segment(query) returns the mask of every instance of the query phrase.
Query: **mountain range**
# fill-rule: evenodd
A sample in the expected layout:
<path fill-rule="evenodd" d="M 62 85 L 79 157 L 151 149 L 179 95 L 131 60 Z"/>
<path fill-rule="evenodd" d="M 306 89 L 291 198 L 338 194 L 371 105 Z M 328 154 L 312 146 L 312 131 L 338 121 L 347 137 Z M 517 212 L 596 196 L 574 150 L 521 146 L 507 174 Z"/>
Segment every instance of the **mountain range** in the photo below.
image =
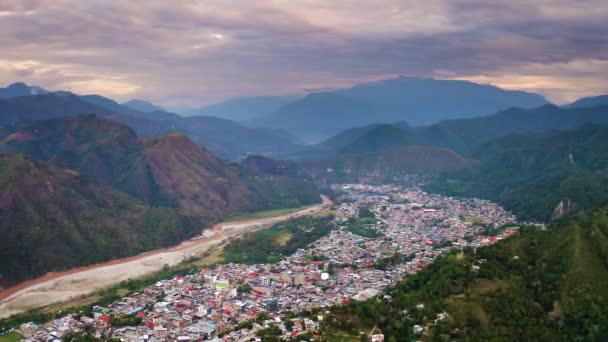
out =
<path fill-rule="evenodd" d="M 206 147 L 215 154 L 226 159 L 238 159 L 250 154 L 266 154 L 271 155 L 282 154 L 299 149 L 284 132 L 271 129 L 259 128 L 249 128 L 229 120 L 212 117 L 200 116 L 185 118 L 173 113 L 162 111 L 142 112 L 122 105 L 113 100 L 97 95 L 85 95 L 81 96 L 68 92 L 48 92 L 38 95 L 29 95 L 36 87 L 26 87 L 31 90 L 26 91 L 27 95 L 18 94 L 14 97 L 0 99 L 0 125 L 14 124 L 20 121 L 31 121 L 86 114 L 95 114 L 107 117 L 126 124 L 133 128 L 139 135 L 149 135 L 154 136 L 169 133 L 175 131 L 183 133 L 202 146 Z M 10 86 L 1 90 L 12 89 L 16 86 Z M 233 139 L 236 135 L 241 139 Z"/>
<path fill-rule="evenodd" d="M 404 121 L 416 126 L 430 124 L 443 120 L 488 115 L 510 107 L 534 108 L 548 103 L 542 96 L 518 91 L 508 91 L 492 86 L 463 81 L 441 80 L 410 77 L 400 77 L 393 79 L 361 84 L 348 89 L 342 89 L 329 92 L 312 93 L 303 98 L 284 105 L 271 115 L 260 118 L 253 123 L 257 126 L 285 129 L 304 142 L 320 142 L 344 130 L 355 126 L 376 123 L 389 123 Z"/>
<path fill-rule="evenodd" d="M 566 107 L 571 108 L 590 108 L 600 106 L 608 106 L 608 95 L 598 95 L 600 96 L 595 96 L 582 98 L 577 100 L 566 106 Z"/>
<path fill-rule="evenodd" d="M 302 96 L 293 95 L 289 96 L 263 96 L 241 97 L 232 98 L 221 102 L 198 108 L 194 108 L 178 110 L 176 111 L 187 116 L 214 116 L 239 122 L 242 124 L 252 124 L 258 119 L 269 115 L 275 112 L 283 106 L 300 98 Z"/>
<path fill-rule="evenodd" d="M 135 99 L 124 102 L 120 104 L 124 107 L 125 107 L 141 112 L 147 113 L 152 112 L 162 112 L 166 111 L 165 109 L 150 102 L 143 100 Z"/>
<path fill-rule="evenodd" d="M 390 147 L 410 145 L 419 145 L 449 148 L 464 156 L 470 156 L 478 145 L 488 141 L 514 133 L 522 133 L 545 132 L 557 129 L 574 129 L 589 123 L 600 124 L 608 124 L 608 106 L 602 106 L 590 108 L 561 108 L 550 104 L 532 109 L 510 108 L 491 115 L 464 119 L 446 120 L 429 126 L 413 127 L 403 122 L 392 124 L 374 124 L 348 129 L 327 140 L 286 156 L 289 159 L 321 159 L 337 155 L 341 153 L 354 153 L 371 152 L 384 147 Z"/>
<path fill-rule="evenodd" d="M 446 193 L 455 196 L 478 197 L 487 198 L 500 203 L 523 218 L 547 221 L 562 217 L 564 212 L 559 207 L 584 209 L 597 207 L 608 202 L 608 136 L 608 126 L 587 125 L 575 130 L 559 131 L 544 133 L 514 134 L 488 142 L 479 146 L 472 156 L 479 162 L 472 167 L 456 172 L 445 172 L 434 182 L 428 185 L 427 190 Z"/>
<path fill-rule="evenodd" d="M 300 206 L 319 201 L 319 195 L 312 183 L 286 176 L 269 176 L 243 165 L 229 163 L 217 158 L 180 133 L 171 133 L 158 137 L 137 137 L 132 129 L 122 124 L 94 115 L 65 117 L 6 126 L 0 137 L 0 152 L 5 154 L 3 161 L 3 182 L 0 191 L 0 211 L 3 223 L 2 235 L 6 243 L 30 248 L 26 259 L 13 248 L 9 249 L 13 254 L 5 254 L 0 267 L 4 284 L 8 284 L 49 271 L 136 253 L 152 248 L 176 243 L 192 236 L 229 215 L 273 208 Z M 53 239 L 68 233 L 66 245 L 74 248 L 56 258 L 38 253 L 33 246 L 44 244 L 54 245 Z M 119 240 L 122 230 L 133 239 L 142 238 L 149 243 L 119 246 L 118 240 L 95 240 L 103 231 L 87 233 L 103 225 L 115 230 L 114 234 Z M 14 273 L 20 259 L 29 262 L 34 268 Z M 112 248 L 123 248 L 120 253 L 111 253 L 103 246 L 113 241 L 118 244 Z M 73 240 L 86 240 L 86 248 L 68 242 Z M 114 222 L 130 212 L 139 216 Z M 148 232 L 138 225 L 150 225 L 150 237 L 141 237 Z M 63 257 L 80 255 L 67 264 Z"/>

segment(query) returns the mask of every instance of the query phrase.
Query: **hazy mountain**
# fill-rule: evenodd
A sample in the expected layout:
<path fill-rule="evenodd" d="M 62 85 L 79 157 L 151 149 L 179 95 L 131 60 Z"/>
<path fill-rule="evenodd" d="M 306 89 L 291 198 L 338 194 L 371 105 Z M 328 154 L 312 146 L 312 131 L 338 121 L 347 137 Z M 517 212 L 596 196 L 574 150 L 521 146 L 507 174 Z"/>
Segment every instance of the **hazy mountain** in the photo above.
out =
<path fill-rule="evenodd" d="M 290 138 L 280 131 L 268 129 L 248 128 L 229 120 L 212 117 L 198 117 L 184 118 L 176 114 L 159 111 L 144 113 L 122 106 L 110 99 L 96 95 L 79 96 L 68 92 L 56 92 L 34 96 L 26 96 L 9 99 L 0 99 L 0 125 L 14 124 L 20 121 L 31 121 L 85 114 L 95 114 L 107 117 L 126 124 L 133 128 L 139 135 L 161 135 L 175 131 L 182 132 L 198 143 L 207 148 L 213 153 L 227 159 L 234 159 L 245 156 L 250 153 L 274 155 L 279 153 L 284 154 L 301 148 L 291 143 Z"/>
<path fill-rule="evenodd" d="M 311 94 L 303 99 L 288 104 L 282 107 L 275 113 L 255 122 L 255 125 L 286 129 L 296 136 L 308 142 L 313 142 L 325 139 L 341 131 L 352 127 L 376 123 L 387 123 L 404 121 L 416 126 L 431 124 L 442 120 L 473 117 L 489 114 L 510 107 L 533 108 L 548 103 L 542 96 L 518 91 L 509 91 L 492 86 L 463 81 L 440 80 L 409 77 L 399 77 L 394 79 L 363 84 L 347 89 Z"/>
<path fill-rule="evenodd" d="M 117 102 L 111 99 L 98 95 L 94 94 L 88 95 L 74 95 L 78 96 L 82 101 L 92 104 L 105 108 L 112 111 L 118 112 L 122 112 L 126 109 Z"/>
<path fill-rule="evenodd" d="M 385 124 L 383 125 L 379 125 L 369 130 L 338 150 L 339 154 L 367 153 L 371 153 L 393 148 L 412 144 L 413 142 L 405 131 L 398 126 Z"/>
<path fill-rule="evenodd" d="M 606 95 L 602 95 L 591 97 L 587 97 L 577 100 L 570 104 L 565 107 L 569 108 L 574 108 L 578 107 L 589 108 L 600 106 L 608 106 L 608 94 Z"/>
<path fill-rule="evenodd" d="M 71 170 L 61 169 L 50 164 L 30 160 L 20 155 L 11 156 L 0 155 L 0 252 L 0 282 L 3 286 L 13 284 L 51 271 L 74 267 L 134 254 L 154 248 L 175 244 L 200 232 L 200 225 L 190 225 L 178 217 L 174 210 L 167 208 L 154 208 L 121 192 L 100 184 Z"/>
<path fill-rule="evenodd" d="M 62 94 L 49 93 L 41 95 L 36 95 L 24 96 L 8 99 L 0 100 L 0 125 L 13 124 L 22 121 L 33 121 L 68 116 L 72 116 L 84 114 L 93 114 L 108 115 L 112 112 L 105 108 L 84 101 L 77 96 L 72 94 Z"/>
<path fill-rule="evenodd" d="M 283 106 L 274 114 L 255 121 L 255 126 L 285 129 L 295 136 L 307 142 L 318 142 L 343 130 L 351 127 L 379 121 L 373 119 L 373 108 L 369 103 L 350 97 L 334 93 L 312 93 L 301 99 Z"/>
<path fill-rule="evenodd" d="M 603 106 L 592 108 L 561 108 L 551 105 L 546 105 L 535 109 L 511 108 L 497 113 L 493 115 L 467 119 L 447 120 L 429 126 L 417 127 L 412 127 L 404 123 L 398 123 L 391 125 L 370 125 L 347 130 L 323 142 L 286 156 L 290 158 L 296 158 L 316 159 L 338 154 L 345 149 L 353 149 L 360 152 L 371 149 L 385 140 L 384 144 L 395 144 L 397 140 L 402 145 L 409 144 L 449 148 L 463 155 L 470 155 L 477 145 L 513 133 L 538 132 L 545 132 L 556 129 L 573 129 L 589 123 L 602 124 L 608 124 L 608 106 Z"/>
<path fill-rule="evenodd" d="M 257 119 L 271 114 L 275 112 L 282 106 L 301 97 L 294 94 L 290 96 L 268 96 L 240 97 L 234 98 L 204 107 L 183 110 L 184 115 L 190 115 L 215 116 L 232 120 L 243 123 L 251 122 Z"/>
<path fill-rule="evenodd" d="M 10 85 L 4 88 L 0 88 L 0 99 L 6 99 L 23 96 L 44 94 L 48 92 L 42 88 L 35 86 L 29 86 L 22 82 L 18 82 Z"/>
<path fill-rule="evenodd" d="M 136 99 L 132 99 L 132 100 L 122 103 L 121 105 L 128 108 L 138 111 L 143 112 L 147 112 L 166 111 L 165 109 L 150 102 L 143 100 Z"/>
<path fill-rule="evenodd" d="M 427 125 L 441 120 L 472 117 L 490 114 L 509 107 L 534 108 L 548 103 L 542 96 L 520 91 L 511 91 L 488 85 L 484 85 L 466 81 L 442 80 L 412 77 L 398 77 L 393 79 L 358 85 L 352 88 L 338 91 L 339 93 L 368 102 L 375 108 L 375 112 L 380 116 L 379 122 L 390 122 L 405 121 L 412 125 Z"/>

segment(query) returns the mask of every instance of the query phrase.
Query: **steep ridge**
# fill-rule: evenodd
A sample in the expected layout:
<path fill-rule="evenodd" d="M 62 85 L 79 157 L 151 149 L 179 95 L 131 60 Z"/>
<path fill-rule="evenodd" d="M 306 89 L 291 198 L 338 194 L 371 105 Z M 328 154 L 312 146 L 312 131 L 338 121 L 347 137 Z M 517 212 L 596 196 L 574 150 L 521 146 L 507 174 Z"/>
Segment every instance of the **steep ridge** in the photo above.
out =
<path fill-rule="evenodd" d="M 408 146 L 399 146 L 383 149 L 376 152 L 343 154 L 331 158 L 309 161 L 303 161 L 298 163 L 302 171 L 306 175 L 327 180 L 333 182 L 349 182 L 369 177 L 376 178 L 390 178 L 409 174 L 434 175 L 442 172 L 460 170 L 472 165 L 471 161 L 448 149 L 425 146 L 410 145 Z"/>
<path fill-rule="evenodd" d="M 463 155 L 471 155 L 478 145 L 500 137 L 515 133 L 523 133 L 546 132 L 557 129 L 575 129 L 589 123 L 602 124 L 608 124 L 608 106 L 602 106 L 591 108 L 561 108 L 549 105 L 527 110 L 518 108 L 511 108 L 492 115 L 474 118 L 442 121 L 429 126 L 412 127 L 403 122 L 392 124 L 403 131 L 401 138 L 395 129 L 390 129 L 393 142 L 398 139 L 411 144 L 449 148 Z M 374 125 L 358 127 L 347 130 L 326 141 L 291 154 L 285 157 L 293 159 L 315 159 L 335 155 L 357 141 L 361 144 L 370 144 L 373 140 L 385 139 L 374 130 L 381 126 L 383 130 L 389 130 L 388 125 Z"/>
<path fill-rule="evenodd" d="M 428 189 L 458 196 L 473 196 L 487 198 L 500 202 L 522 217 L 543 220 L 550 219 L 555 208 L 564 198 L 568 198 L 577 209 L 589 208 L 608 201 L 608 127 L 588 125 L 572 131 L 558 131 L 550 133 L 512 135 L 489 142 L 479 147 L 473 156 L 480 162 L 475 167 L 459 172 L 442 174 L 435 183 L 429 184 Z"/>
<path fill-rule="evenodd" d="M 90 115 L 49 120 L 14 127 L 13 132 L 0 142 L 0 151 L 7 153 L 23 153 L 35 158 L 55 163 L 95 178 L 104 183 L 154 205 L 164 205 L 174 207 L 183 215 L 201 222 L 213 222 L 219 220 L 223 215 L 282 206 L 301 205 L 317 202 L 319 197 L 313 186 L 307 182 L 286 177 L 273 179 L 240 166 L 222 161 L 181 134 L 175 133 L 153 138 L 137 138 L 134 132 L 126 126 L 100 117 Z"/>
<path fill-rule="evenodd" d="M 30 278 L 45 272 L 131 255 L 147 250 L 177 243 L 193 236 L 229 215 L 253 211 L 311 204 L 319 201 L 319 193 L 311 183 L 284 175 L 269 176 L 246 166 L 222 161 L 181 134 L 173 133 L 160 137 L 138 138 L 129 127 L 94 115 L 55 119 L 11 126 L 0 141 L 0 151 L 12 156 L 3 155 L 0 194 L 0 218 L 7 248 L 0 266 L 3 281 L 0 286 Z M 16 272 L 22 261 L 33 265 Z M 44 161 L 40 162 L 27 159 L 24 155 Z M 44 248 L 33 248 L 42 243 Z"/>
<path fill-rule="evenodd" d="M 150 249 L 175 244 L 199 232 L 201 226 L 194 226 L 180 218 L 173 209 L 162 207 L 153 208 L 145 203 L 70 170 L 62 169 L 47 163 L 31 160 L 21 155 L 0 155 L 0 252 L 0 285 L 8 285 L 37 276 L 49 271 L 73 267 L 138 253 Z"/>
<path fill-rule="evenodd" d="M 250 153 L 265 154 L 287 153 L 299 149 L 284 133 L 276 130 L 260 128 L 258 129 L 246 127 L 229 120 L 212 117 L 196 117 L 184 118 L 172 113 L 162 111 L 142 112 L 125 107 L 110 99 L 96 95 L 89 95 L 79 96 L 69 92 L 55 92 L 40 95 L 24 96 L 5 99 L 0 99 L 0 125 L 13 125 L 22 121 L 29 122 L 71 116 L 94 114 L 106 117 L 123 123 L 133 128 L 137 134 L 155 136 L 177 131 L 185 134 L 197 143 L 207 148 L 215 154 L 225 159 L 235 159 L 243 157 Z M 233 139 L 236 135 L 241 139 Z"/>

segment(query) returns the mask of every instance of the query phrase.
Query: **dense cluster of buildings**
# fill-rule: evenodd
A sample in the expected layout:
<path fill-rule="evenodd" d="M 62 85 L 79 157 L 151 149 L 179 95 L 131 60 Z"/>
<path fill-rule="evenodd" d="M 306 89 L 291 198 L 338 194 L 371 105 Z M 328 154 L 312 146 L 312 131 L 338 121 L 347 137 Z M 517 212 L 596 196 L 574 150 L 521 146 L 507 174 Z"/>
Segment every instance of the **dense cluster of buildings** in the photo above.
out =
<path fill-rule="evenodd" d="M 87 330 L 100 337 L 112 337 L 127 341 L 194 341 L 209 340 L 242 341 L 255 340 L 261 330 L 272 326 L 279 329 L 285 339 L 296 338 L 301 335 L 315 331 L 323 319 L 323 315 L 306 318 L 294 318 L 285 314 L 375 297 L 387 286 L 423 268 L 435 258 L 453 248 L 468 246 L 476 247 L 492 243 L 515 231 L 516 226 L 489 236 L 487 232 L 513 224 L 516 218 L 494 203 L 477 199 L 456 199 L 426 193 L 417 188 L 404 188 L 392 185 L 377 186 L 355 184 L 334 186 L 334 190 L 340 193 L 336 206 L 336 229 L 326 236 L 277 263 L 252 265 L 234 264 L 222 264 L 212 268 L 205 268 L 194 274 L 161 281 L 106 307 L 94 307 L 92 317 L 71 314 L 40 327 L 32 323 L 24 324 L 18 331 L 30 340 L 51 341 L 59 339 L 68 332 Z M 365 227 L 381 234 L 372 238 L 356 235 L 347 228 L 359 214 L 362 207 L 376 216 L 365 221 Z M 113 317 L 140 317 L 141 322 L 132 326 L 119 326 L 112 322 Z M 378 261 L 393 257 L 397 254 L 402 257 L 388 267 L 378 267 Z"/>

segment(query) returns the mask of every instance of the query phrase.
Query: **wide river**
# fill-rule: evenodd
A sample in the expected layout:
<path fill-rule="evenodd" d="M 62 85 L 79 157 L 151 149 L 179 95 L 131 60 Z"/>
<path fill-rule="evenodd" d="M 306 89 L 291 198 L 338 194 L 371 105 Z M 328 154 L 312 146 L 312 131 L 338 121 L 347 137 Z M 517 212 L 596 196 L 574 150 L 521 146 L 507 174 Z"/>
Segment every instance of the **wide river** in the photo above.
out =
<path fill-rule="evenodd" d="M 175 265 L 192 256 L 200 256 L 225 240 L 242 234 L 255 229 L 293 218 L 317 213 L 327 209 L 331 205 L 331 201 L 326 196 L 322 196 L 322 203 L 291 214 L 265 218 L 219 223 L 210 230 L 206 230 L 204 234 L 175 246 L 151 251 L 134 256 L 60 272 L 53 272 L 41 277 L 25 282 L 13 287 L 0 291 L 0 318 L 5 318 L 13 314 L 59 302 L 68 301 L 100 289 L 109 287 L 127 279 L 141 277 L 161 269 L 165 265 Z"/>

